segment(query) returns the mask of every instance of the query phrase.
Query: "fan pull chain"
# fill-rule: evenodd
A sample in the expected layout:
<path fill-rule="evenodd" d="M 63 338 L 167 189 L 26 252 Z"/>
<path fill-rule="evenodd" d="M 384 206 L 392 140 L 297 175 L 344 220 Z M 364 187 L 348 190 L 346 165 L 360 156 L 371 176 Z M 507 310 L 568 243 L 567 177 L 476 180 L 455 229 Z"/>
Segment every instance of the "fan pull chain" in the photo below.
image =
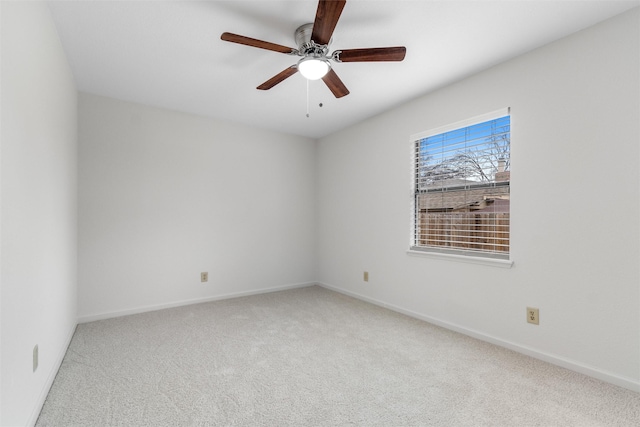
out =
<path fill-rule="evenodd" d="M 306 103 L 307 108 L 306 113 L 306 117 L 308 118 L 310 117 L 309 110 L 309 81 L 310 80 L 306 79 L 306 96 L 307 94 Z"/>

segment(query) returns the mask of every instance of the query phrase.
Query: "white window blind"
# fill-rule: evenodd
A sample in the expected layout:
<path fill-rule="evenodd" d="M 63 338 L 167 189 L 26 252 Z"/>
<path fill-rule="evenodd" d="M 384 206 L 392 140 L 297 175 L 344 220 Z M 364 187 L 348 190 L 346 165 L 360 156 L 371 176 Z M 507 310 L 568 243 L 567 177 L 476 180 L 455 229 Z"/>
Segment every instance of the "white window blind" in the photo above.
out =
<path fill-rule="evenodd" d="M 510 119 L 509 110 L 505 109 L 418 135 L 412 136 L 414 183 L 412 206 L 412 230 L 411 249 L 434 252 L 505 259 L 509 259 L 510 227 Z"/>

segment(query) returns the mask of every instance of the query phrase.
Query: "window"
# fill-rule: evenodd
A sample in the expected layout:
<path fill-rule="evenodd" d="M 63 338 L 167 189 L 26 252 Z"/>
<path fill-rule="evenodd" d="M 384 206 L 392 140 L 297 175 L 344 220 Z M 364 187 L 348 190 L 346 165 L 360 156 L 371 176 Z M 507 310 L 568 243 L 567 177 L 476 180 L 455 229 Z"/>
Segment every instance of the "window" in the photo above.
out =
<path fill-rule="evenodd" d="M 412 164 L 413 173 L 412 226 L 411 250 L 503 259 L 509 259 L 510 227 L 510 111 L 506 109 L 453 125 L 412 136 L 413 155 Z"/>

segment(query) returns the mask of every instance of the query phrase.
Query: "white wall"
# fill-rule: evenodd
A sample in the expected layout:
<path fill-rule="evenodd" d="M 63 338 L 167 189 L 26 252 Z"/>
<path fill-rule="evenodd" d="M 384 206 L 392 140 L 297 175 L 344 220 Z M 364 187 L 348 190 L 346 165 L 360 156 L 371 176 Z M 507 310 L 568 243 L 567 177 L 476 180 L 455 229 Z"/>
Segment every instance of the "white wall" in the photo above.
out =
<path fill-rule="evenodd" d="M 1 240 L 1 353 L 2 399 L 0 425 L 6 426 L 28 425 L 34 423 L 76 325 L 77 281 L 77 100 L 73 79 L 47 6 L 39 2 L 4 2 L 0 3 L 2 40 L 1 97 Z M 32 351 L 36 343 L 39 347 L 39 368 L 32 373 Z"/>
<path fill-rule="evenodd" d="M 315 140 L 238 126 L 206 118 L 80 93 L 79 101 L 79 317 L 84 321 L 232 295 L 239 295 L 312 282 L 315 278 Z M 200 283 L 200 272 L 209 272 L 209 283 Z"/>
<path fill-rule="evenodd" d="M 604 379 L 640 391 L 640 249 L 639 214 L 640 118 L 639 14 L 637 9 L 425 96 L 365 122 L 318 141 L 318 278 L 323 284 Z M 512 269 L 505 269 L 408 255 L 411 180 L 409 135 L 503 108 L 512 107 Z M 540 307 L 540 326 L 525 323 L 525 306 Z M 361 278 L 365 269 L 371 274 L 368 284 Z"/>

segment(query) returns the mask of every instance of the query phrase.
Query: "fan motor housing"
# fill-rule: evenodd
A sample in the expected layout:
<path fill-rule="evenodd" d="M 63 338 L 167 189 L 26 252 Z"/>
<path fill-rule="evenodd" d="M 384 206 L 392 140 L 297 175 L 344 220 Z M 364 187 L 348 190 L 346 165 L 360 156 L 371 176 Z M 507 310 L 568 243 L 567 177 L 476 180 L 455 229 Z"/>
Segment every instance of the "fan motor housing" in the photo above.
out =
<path fill-rule="evenodd" d="M 328 53 L 329 47 L 332 41 L 332 38 L 327 45 L 320 45 L 311 40 L 313 29 L 313 23 L 307 23 L 297 28 L 294 35 L 296 43 L 298 47 L 298 51 L 304 56 L 316 57 L 317 58 L 326 57 Z"/>

